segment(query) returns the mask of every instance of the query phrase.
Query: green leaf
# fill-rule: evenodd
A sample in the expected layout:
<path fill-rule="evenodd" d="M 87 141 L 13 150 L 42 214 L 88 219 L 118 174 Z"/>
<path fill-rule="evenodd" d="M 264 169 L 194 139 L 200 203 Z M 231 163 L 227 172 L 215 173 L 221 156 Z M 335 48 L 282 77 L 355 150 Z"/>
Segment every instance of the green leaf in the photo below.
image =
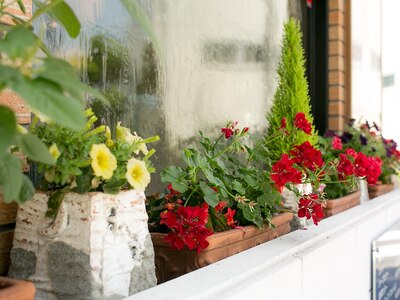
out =
<path fill-rule="evenodd" d="M 48 208 L 46 212 L 46 217 L 55 217 L 57 214 L 60 206 L 63 200 L 68 189 L 64 188 L 63 189 L 57 190 L 50 195 L 48 203 Z"/>
<path fill-rule="evenodd" d="M 225 189 L 227 189 L 226 188 L 224 184 L 219 178 L 214 176 L 211 171 L 207 170 L 206 168 L 202 168 L 202 170 L 209 182 L 217 187 L 221 193 L 223 197 L 227 197 L 228 195 Z"/>
<path fill-rule="evenodd" d="M 84 114 L 84 109 L 83 104 L 64 94 L 63 90 L 55 83 L 44 79 L 37 79 L 31 80 L 28 78 L 22 78 L 24 79 L 12 82 L 11 88 L 15 91 L 34 109 L 49 117 L 58 123 L 74 130 L 80 130 L 84 128 L 86 122 Z"/>
<path fill-rule="evenodd" d="M 218 193 L 216 192 L 212 189 L 205 183 L 202 180 L 200 183 L 200 187 L 204 195 L 204 199 L 211 207 L 215 207 L 219 202 L 219 200 Z"/>
<path fill-rule="evenodd" d="M 2 152 L 6 151 L 11 144 L 13 140 L 16 133 L 16 119 L 14 114 L 9 108 L 0 105 L 0 152 Z"/>
<path fill-rule="evenodd" d="M 19 201 L 20 190 L 23 183 L 23 178 L 21 168 L 21 163 L 18 158 L 9 154 L 2 157 L 0 161 L 0 184 L 2 188 L 5 203 L 9 203 L 13 201 Z"/>
<path fill-rule="evenodd" d="M 17 3 L 21 11 L 25 14 L 26 14 L 26 9 L 24 4 L 22 0 L 17 0 Z"/>
<path fill-rule="evenodd" d="M 157 37 L 153 29 L 153 26 L 150 19 L 136 0 L 120 0 L 120 1 L 132 17 L 141 27 L 148 36 L 150 40 L 155 46 L 155 48 L 160 57 L 163 57 L 160 45 L 159 45 Z"/>
<path fill-rule="evenodd" d="M 5 52 L 10 58 L 15 59 L 19 58 L 23 60 L 26 60 L 30 58 L 35 54 L 38 49 L 39 45 L 39 41 L 35 34 L 29 29 L 19 26 L 15 26 L 12 30 L 8 32 L 4 40 L 0 40 L 0 51 Z"/>
<path fill-rule="evenodd" d="M 81 175 L 76 177 L 75 180 L 75 181 L 77 185 L 73 190 L 75 192 L 82 194 L 89 191 L 91 188 L 91 181 L 93 176 L 92 174 L 84 173 Z"/>
<path fill-rule="evenodd" d="M 245 195 L 246 191 L 243 187 L 241 183 L 236 180 L 235 180 L 232 182 L 233 186 L 233 187 L 239 194 L 244 195 Z"/>
<path fill-rule="evenodd" d="M 104 95 L 100 92 L 81 82 L 77 75 L 76 71 L 74 69 L 70 64 L 63 60 L 55 58 L 49 57 L 44 60 L 43 66 L 42 64 L 38 76 L 45 79 L 56 83 L 72 96 L 78 100 L 83 101 L 83 92 L 91 95 L 104 102 L 108 105 L 109 104 L 107 100 Z"/>
<path fill-rule="evenodd" d="M 30 199 L 34 195 L 35 191 L 35 189 L 32 183 L 29 178 L 25 175 L 23 173 L 22 181 L 22 185 L 19 193 L 18 202 L 21 203 L 25 202 Z"/>
<path fill-rule="evenodd" d="M 118 193 L 126 182 L 126 180 L 124 179 L 117 179 L 113 177 L 107 183 L 103 185 L 103 190 L 105 193 L 114 194 Z"/>
<path fill-rule="evenodd" d="M 55 161 L 45 144 L 36 136 L 32 134 L 29 133 L 25 134 L 19 134 L 17 137 L 17 143 L 21 151 L 28 156 L 31 160 L 44 163 L 50 165 L 55 165 Z"/>
<path fill-rule="evenodd" d="M 59 4 L 53 7 L 50 11 L 50 15 L 62 25 L 65 29 L 70 37 L 75 38 L 79 35 L 81 27 L 80 23 L 77 17 L 73 11 L 69 6 L 69 5 L 64 2 L 60 2 Z"/>
<path fill-rule="evenodd" d="M 160 175 L 161 177 L 161 181 L 164 183 L 171 183 L 173 188 L 181 193 L 183 193 L 188 190 L 188 185 L 185 178 L 186 174 L 181 168 L 175 166 L 171 166 L 161 171 Z"/>

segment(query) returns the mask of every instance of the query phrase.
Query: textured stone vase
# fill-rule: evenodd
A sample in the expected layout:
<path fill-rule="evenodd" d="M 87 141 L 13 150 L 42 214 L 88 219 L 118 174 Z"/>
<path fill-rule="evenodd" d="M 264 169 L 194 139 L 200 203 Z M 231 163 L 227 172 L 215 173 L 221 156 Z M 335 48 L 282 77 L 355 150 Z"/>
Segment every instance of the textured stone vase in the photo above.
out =
<path fill-rule="evenodd" d="M 357 191 L 352 193 L 343 197 L 342 197 L 335 199 L 331 199 L 326 201 L 326 205 L 324 209 L 324 217 L 326 218 L 337 214 L 353 207 L 360 204 L 361 191 L 359 190 Z"/>
<path fill-rule="evenodd" d="M 13 247 L 11 253 L 11 265 L 9 275 L 13 277 L 33 281 L 36 287 L 36 299 L 119 299 L 156 285 L 153 247 L 147 225 L 148 218 L 145 208 L 145 195 L 132 190 L 121 192 L 115 195 L 100 193 L 89 193 L 83 194 L 67 193 L 60 207 L 58 214 L 55 219 L 45 218 L 48 196 L 43 193 L 36 193 L 32 199 L 19 207 Z"/>
<path fill-rule="evenodd" d="M 262 230 L 254 226 L 247 226 L 222 232 L 216 233 L 207 238 L 209 246 L 199 253 L 190 250 L 186 248 L 181 250 L 171 249 L 169 245 L 164 240 L 167 234 L 163 233 L 151 233 L 155 251 L 156 269 L 156 273 L 159 284 L 177 277 L 208 265 L 235 254 L 273 239 L 286 233 L 290 232 L 290 222 L 293 217 L 293 213 L 282 213 L 272 218 L 272 222 L 276 227 L 273 229 L 266 225 Z"/>

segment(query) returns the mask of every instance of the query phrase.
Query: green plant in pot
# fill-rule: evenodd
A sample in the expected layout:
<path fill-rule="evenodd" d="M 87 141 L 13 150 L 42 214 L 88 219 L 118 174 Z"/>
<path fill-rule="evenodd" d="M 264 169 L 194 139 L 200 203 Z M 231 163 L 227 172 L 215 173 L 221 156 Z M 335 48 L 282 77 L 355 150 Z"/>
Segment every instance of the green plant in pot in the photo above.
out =
<path fill-rule="evenodd" d="M 116 193 L 121 190 L 133 188 L 142 193 L 150 181 L 150 172 L 155 172 L 149 159 L 154 153 L 155 149 L 147 150 L 146 143 L 157 141 L 160 137 L 156 136 L 146 139 L 141 139 L 136 133 L 132 134 L 129 128 L 121 126 L 119 121 L 116 127 L 116 138 L 112 140 L 110 128 L 104 125 L 93 127 L 98 119 L 90 109 L 85 111 L 88 119 L 84 131 L 75 131 L 54 123 L 41 123 L 36 116 L 30 128 L 30 132 L 38 137 L 48 148 L 50 153 L 55 160 L 54 164 L 37 163 L 37 172 L 41 175 L 38 184 L 39 189 L 51 192 L 48 205 L 47 217 L 55 217 L 65 193 L 70 192 L 85 193 L 91 191 L 102 191 L 106 193 Z"/>
<path fill-rule="evenodd" d="M 268 128 L 264 138 L 264 143 L 268 151 L 265 159 L 270 159 L 272 163 L 278 161 L 283 153 L 287 153 L 296 145 L 302 144 L 307 141 L 314 145 L 317 143 L 317 134 L 313 124 L 313 119 L 311 113 L 310 100 L 308 92 L 308 84 L 305 75 L 305 65 L 304 52 L 302 48 L 302 36 L 299 22 L 292 18 L 284 25 L 284 34 L 282 44 L 281 56 L 277 71 L 278 77 L 278 86 L 274 96 L 272 106 L 267 114 Z M 304 115 L 302 119 L 307 120 L 311 126 L 306 132 L 297 129 L 295 126 L 297 113 L 301 113 Z M 285 130 L 289 133 L 287 138 L 283 139 L 281 134 L 283 122 L 285 123 Z"/>

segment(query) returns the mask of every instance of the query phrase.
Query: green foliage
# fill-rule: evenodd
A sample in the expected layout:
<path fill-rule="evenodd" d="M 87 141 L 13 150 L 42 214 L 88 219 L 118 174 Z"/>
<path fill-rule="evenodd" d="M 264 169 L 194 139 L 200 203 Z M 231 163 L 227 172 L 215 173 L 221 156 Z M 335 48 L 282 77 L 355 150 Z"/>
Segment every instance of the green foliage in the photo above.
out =
<path fill-rule="evenodd" d="M 173 189 L 179 193 L 172 199 L 167 195 L 162 194 L 149 201 L 149 209 L 150 223 L 158 223 L 160 212 L 165 209 L 166 205 L 174 205 L 182 201 L 184 206 L 200 206 L 205 202 L 210 206 L 210 226 L 216 231 L 222 231 L 230 228 L 226 223 L 221 221 L 221 217 L 217 217 L 214 207 L 221 201 L 225 201 L 228 207 L 236 210 L 235 220 L 239 220 L 240 225 L 254 224 L 261 227 L 268 222 L 274 213 L 279 211 L 280 195 L 273 187 L 267 171 L 263 170 L 255 160 L 251 149 L 245 146 L 243 141 L 248 136 L 246 127 L 242 130 L 236 129 L 230 138 L 225 138 L 223 133 L 215 140 L 205 137 L 201 131 L 200 150 L 191 148 L 183 150 L 183 161 L 185 165 L 183 168 L 174 166 L 168 167 L 161 172 L 161 178 L 162 182 L 171 184 Z M 226 128 L 235 127 L 230 122 Z"/>
<path fill-rule="evenodd" d="M 274 162 L 280 159 L 282 153 L 287 153 L 296 145 L 302 144 L 303 142 L 308 141 L 314 146 L 317 141 L 317 135 L 313 126 L 312 129 L 312 134 L 308 135 L 301 131 L 293 130 L 294 118 L 299 111 L 304 113 L 308 121 L 312 124 L 313 120 L 310 110 L 310 101 L 308 93 L 308 86 L 305 74 L 305 65 L 304 53 L 302 47 L 302 37 L 299 22 L 292 18 L 284 25 L 284 35 L 283 37 L 281 57 L 277 72 L 278 74 L 278 87 L 275 93 L 271 110 L 267 113 L 267 118 L 269 125 L 267 133 L 265 137 L 265 144 L 269 151 L 268 157 Z M 281 120 L 286 117 L 287 125 L 287 129 L 291 134 L 289 139 L 277 139 L 276 137 L 281 127 Z"/>

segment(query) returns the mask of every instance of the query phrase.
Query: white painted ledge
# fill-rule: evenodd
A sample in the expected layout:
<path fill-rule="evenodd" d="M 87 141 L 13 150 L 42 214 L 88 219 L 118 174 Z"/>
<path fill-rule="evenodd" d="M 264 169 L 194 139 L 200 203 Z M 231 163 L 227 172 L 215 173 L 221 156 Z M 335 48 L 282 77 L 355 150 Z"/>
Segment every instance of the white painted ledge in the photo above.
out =
<path fill-rule="evenodd" d="M 367 300 L 371 299 L 371 241 L 381 234 L 400 219 L 400 190 L 395 190 L 335 216 L 329 218 L 320 222 L 319 227 L 311 226 L 306 230 L 299 230 L 248 250 L 208 266 L 127 298 L 132 300 L 149 299 L 269 299 L 277 300 L 298 299 L 308 300 L 313 299 Z"/>

